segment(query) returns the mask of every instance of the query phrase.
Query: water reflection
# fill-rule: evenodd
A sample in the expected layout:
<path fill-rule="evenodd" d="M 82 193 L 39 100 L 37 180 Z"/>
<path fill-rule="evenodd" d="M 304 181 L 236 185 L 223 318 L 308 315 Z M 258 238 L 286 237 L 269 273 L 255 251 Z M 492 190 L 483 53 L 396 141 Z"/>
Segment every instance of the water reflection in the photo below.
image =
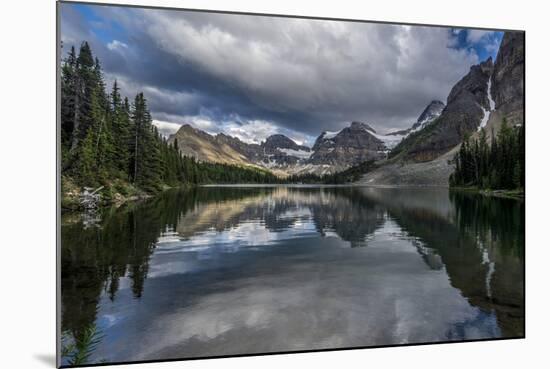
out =
<path fill-rule="evenodd" d="M 62 329 L 76 338 L 88 327 L 95 324 L 104 334 L 103 341 L 93 356 L 94 361 L 125 361 L 263 352 L 518 336 L 523 336 L 523 252 L 524 222 L 522 202 L 431 190 L 354 188 L 199 188 L 187 191 L 172 191 L 142 204 L 106 212 L 99 227 L 84 229 L 82 222 L 65 215 L 62 230 Z"/>

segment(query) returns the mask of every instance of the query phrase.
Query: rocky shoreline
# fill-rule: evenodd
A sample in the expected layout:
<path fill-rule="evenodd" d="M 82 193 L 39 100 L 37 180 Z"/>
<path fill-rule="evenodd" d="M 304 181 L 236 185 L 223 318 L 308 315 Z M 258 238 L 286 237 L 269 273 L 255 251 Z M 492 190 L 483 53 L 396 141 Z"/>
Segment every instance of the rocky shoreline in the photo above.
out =
<path fill-rule="evenodd" d="M 99 196 L 97 204 L 98 209 L 113 206 L 117 208 L 125 204 L 145 200 L 154 196 L 154 195 L 135 188 L 132 184 L 126 183 L 116 183 L 102 189 L 98 192 Z M 82 196 L 84 191 L 69 178 L 63 176 L 62 180 L 61 201 L 61 209 L 63 212 L 72 211 L 82 211 L 87 209 L 82 203 Z M 166 190 L 171 187 L 167 187 L 162 190 Z"/>

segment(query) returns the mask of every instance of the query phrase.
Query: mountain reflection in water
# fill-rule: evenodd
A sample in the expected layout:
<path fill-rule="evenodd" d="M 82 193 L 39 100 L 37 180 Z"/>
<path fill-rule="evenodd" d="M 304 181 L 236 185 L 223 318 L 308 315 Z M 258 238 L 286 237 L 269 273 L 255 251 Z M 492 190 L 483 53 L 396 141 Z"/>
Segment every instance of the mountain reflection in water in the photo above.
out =
<path fill-rule="evenodd" d="M 228 187 L 170 191 L 147 202 L 105 212 L 98 227 L 85 229 L 80 219 L 73 214 L 64 217 L 62 228 L 62 331 L 74 337 L 82 336 L 88 326 L 95 325 L 104 336 L 92 357 L 93 362 L 106 361 L 110 362 L 194 357 L 237 354 L 524 336 L 523 292 L 524 202 L 456 193 L 441 189 L 388 189 L 353 187 L 290 187 Z"/>

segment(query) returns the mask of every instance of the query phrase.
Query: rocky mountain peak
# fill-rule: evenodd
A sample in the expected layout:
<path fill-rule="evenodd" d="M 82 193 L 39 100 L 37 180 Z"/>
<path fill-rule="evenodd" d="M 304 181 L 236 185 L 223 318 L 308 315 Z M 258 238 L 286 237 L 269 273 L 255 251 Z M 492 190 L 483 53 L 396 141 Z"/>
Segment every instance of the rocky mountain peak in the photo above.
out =
<path fill-rule="evenodd" d="M 206 132 L 201 130 L 194 127 L 189 124 L 183 124 L 176 133 L 171 136 L 175 136 L 173 137 L 180 136 L 186 136 L 184 135 L 195 137 L 199 137 L 204 140 L 210 141 L 214 141 L 215 137 Z"/>
<path fill-rule="evenodd" d="M 426 107 L 423 111 L 418 118 L 416 123 L 414 124 L 412 128 L 415 129 L 427 123 L 432 121 L 440 115 L 445 107 L 444 103 L 438 100 L 432 100 Z"/>
<path fill-rule="evenodd" d="M 195 128 L 193 127 L 189 124 L 186 124 L 182 125 L 179 129 L 179 130 L 191 132 L 195 132 Z"/>
<path fill-rule="evenodd" d="M 471 67 L 470 72 L 454 85 L 449 94 L 447 100 L 447 105 L 449 105 L 455 100 L 473 100 L 478 104 L 484 106 L 488 106 L 487 95 L 487 85 L 493 70 L 493 66 L 492 61 L 489 60 L 482 63 Z"/>
<path fill-rule="evenodd" d="M 494 66 L 492 57 L 491 56 L 485 61 L 480 63 L 479 65 L 482 71 L 482 72 L 490 74 L 492 73 Z"/>
<path fill-rule="evenodd" d="M 317 139 L 312 149 L 313 153 L 309 161 L 310 163 L 315 164 L 331 165 L 339 170 L 342 170 L 354 165 L 370 160 L 375 160 L 384 157 L 387 148 L 382 140 L 377 137 L 374 129 L 367 124 L 362 122 L 354 121 L 347 127 L 337 132 L 323 132 Z"/>
<path fill-rule="evenodd" d="M 306 151 L 310 151 L 310 147 L 299 145 L 294 141 L 286 136 L 281 134 L 275 134 L 270 136 L 263 142 L 262 142 L 261 146 L 268 151 L 279 149 L 301 150 Z"/>

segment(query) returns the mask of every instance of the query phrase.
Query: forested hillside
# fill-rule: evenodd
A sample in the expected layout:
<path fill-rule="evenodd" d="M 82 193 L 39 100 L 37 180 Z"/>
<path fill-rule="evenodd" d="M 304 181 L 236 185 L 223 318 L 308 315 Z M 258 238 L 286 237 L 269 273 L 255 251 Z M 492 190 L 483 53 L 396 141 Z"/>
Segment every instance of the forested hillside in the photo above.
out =
<path fill-rule="evenodd" d="M 71 190 L 79 191 L 81 187 L 95 187 L 104 186 L 103 194 L 106 201 L 116 194 L 123 196 L 141 193 L 156 193 L 164 187 L 198 183 L 272 182 L 275 177 L 267 171 L 228 165 L 200 163 L 191 158 L 182 157 L 178 152 L 177 141 L 169 145 L 152 124 L 152 120 L 144 93 L 138 93 L 132 101 L 122 96 L 116 80 L 108 91 L 105 84 L 99 60 L 93 56 L 91 48 L 87 42 L 83 42 L 77 54 L 72 46 L 63 63 L 61 73 L 61 125 L 62 189 L 64 194 Z"/>

